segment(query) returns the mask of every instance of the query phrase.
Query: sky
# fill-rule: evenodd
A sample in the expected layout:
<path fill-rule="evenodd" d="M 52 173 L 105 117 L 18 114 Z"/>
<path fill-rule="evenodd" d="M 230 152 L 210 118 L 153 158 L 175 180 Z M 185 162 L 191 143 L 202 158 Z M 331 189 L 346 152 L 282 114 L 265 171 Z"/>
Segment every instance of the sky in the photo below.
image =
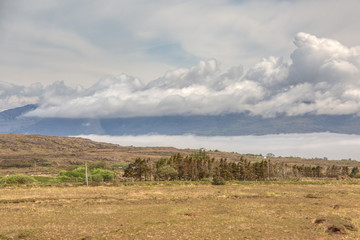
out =
<path fill-rule="evenodd" d="M 327 158 L 330 160 L 339 160 L 346 159 L 359 160 L 360 150 L 360 135 L 351 135 L 331 133 L 309 133 L 307 134 L 283 134 L 260 136 L 234 136 L 230 137 L 226 136 L 202 136 L 186 135 L 178 136 L 156 135 L 126 136 L 85 135 L 81 136 L 95 141 L 112 143 L 124 146 L 154 147 L 159 146 L 167 146 L 169 147 L 197 149 L 203 148 L 207 150 L 217 150 L 229 152 L 236 152 L 244 154 L 248 153 L 255 154 L 261 154 L 265 157 L 268 153 L 272 153 L 276 156 L 291 157 L 314 158 Z"/>
<path fill-rule="evenodd" d="M 263 0 L 251 1 L 247 0 L 151 1 L 132 0 L 127 1 L 67 0 L 0 0 L 0 111 L 30 103 L 37 103 L 40 107 L 28 115 L 42 117 L 103 118 L 145 116 L 208 114 L 212 115 L 243 112 L 270 117 L 280 114 L 295 115 L 306 114 L 360 114 L 360 13 L 360 2 L 356 0 L 337 1 L 333 0 Z"/>

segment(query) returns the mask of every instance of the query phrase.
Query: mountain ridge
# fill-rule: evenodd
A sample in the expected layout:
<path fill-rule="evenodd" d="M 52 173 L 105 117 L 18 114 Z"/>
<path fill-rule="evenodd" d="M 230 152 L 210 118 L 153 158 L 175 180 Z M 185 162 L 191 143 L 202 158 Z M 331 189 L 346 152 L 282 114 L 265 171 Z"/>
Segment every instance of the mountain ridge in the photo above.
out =
<path fill-rule="evenodd" d="M 273 118 L 264 118 L 260 116 L 253 116 L 247 113 L 216 115 L 164 116 L 100 119 L 78 118 L 53 118 L 25 117 L 26 113 L 35 109 L 37 105 L 27 105 L 22 107 L 6 110 L 0 113 L 0 133 L 36 134 L 62 136 L 69 136 L 95 134 L 102 135 L 145 135 L 150 134 L 173 135 L 179 135 L 190 134 L 204 136 L 229 136 L 301 133 L 326 132 L 349 134 L 360 134 L 360 117 L 353 115 L 312 115 L 308 114 L 299 116 L 292 116 L 280 115 Z"/>

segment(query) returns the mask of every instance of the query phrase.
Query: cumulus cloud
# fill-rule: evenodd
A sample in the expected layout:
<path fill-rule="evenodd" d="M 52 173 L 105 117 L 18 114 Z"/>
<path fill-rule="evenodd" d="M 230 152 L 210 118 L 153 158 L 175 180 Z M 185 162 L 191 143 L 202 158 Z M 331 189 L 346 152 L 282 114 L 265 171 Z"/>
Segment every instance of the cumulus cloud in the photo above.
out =
<path fill-rule="evenodd" d="M 4 82 L 0 82 L 0 110 L 4 110 L 15 107 L 21 106 L 26 104 L 35 103 L 39 102 L 39 97 L 43 92 L 43 87 L 42 85 L 38 83 L 32 84 L 31 85 L 27 87 L 23 86 L 19 86 L 9 83 Z"/>
<path fill-rule="evenodd" d="M 299 33 L 295 36 L 294 43 L 296 47 L 290 57 L 291 61 L 286 61 L 281 58 L 271 57 L 264 59 L 245 72 L 241 66 L 233 67 L 226 71 L 221 71 L 221 65 L 214 59 L 203 61 L 191 68 L 182 68 L 166 72 L 163 76 L 144 84 L 140 79 L 125 74 L 115 77 L 109 77 L 101 80 L 89 88 L 72 88 L 67 86 L 62 82 L 56 82 L 49 86 L 36 85 L 26 88 L 13 85 L 3 85 L 8 89 L 9 94 L 3 93 L 4 99 L 9 99 L 10 92 L 19 92 L 20 97 L 37 96 L 39 100 L 40 107 L 27 116 L 87 118 L 104 118 L 171 115 L 211 115 L 246 112 L 267 117 L 272 117 L 278 114 L 299 115 L 308 113 L 313 114 L 360 114 L 360 47 L 347 47 L 335 40 L 317 37 L 306 33 Z"/>

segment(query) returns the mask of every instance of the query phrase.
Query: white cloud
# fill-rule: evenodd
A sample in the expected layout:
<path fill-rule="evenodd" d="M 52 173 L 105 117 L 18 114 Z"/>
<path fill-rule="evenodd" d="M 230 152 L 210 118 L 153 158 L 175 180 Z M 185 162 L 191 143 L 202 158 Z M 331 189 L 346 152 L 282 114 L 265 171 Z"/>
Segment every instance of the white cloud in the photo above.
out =
<path fill-rule="evenodd" d="M 56 83 L 46 88 L 41 96 L 40 108 L 28 114 L 32 116 L 53 117 L 86 117 L 97 118 L 170 115 L 185 114 L 208 114 L 212 115 L 230 113 L 248 112 L 269 117 L 279 114 L 296 115 L 308 113 L 315 114 L 359 114 L 360 106 L 360 47 L 349 48 L 334 40 L 316 37 L 305 33 L 298 33 L 295 38 L 296 49 L 291 55 L 291 61 L 287 62 L 279 58 L 272 57 L 264 59 L 244 74 L 241 67 L 234 67 L 227 71 L 222 72 L 217 61 L 213 59 L 202 61 L 195 67 L 170 71 L 163 76 L 146 84 L 142 83 L 139 79 L 123 74 L 117 77 L 111 77 L 104 79 L 87 89 L 74 89 L 67 87 L 62 83 Z"/>
<path fill-rule="evenodd" d="M 42 85 L 38 83 L 32 84 L 30 86 L 26 87 L 3 82 L 0 82 L 0 111 L 3 110 L 24 105 L 34 103 L 32 104 L 39 102 L 39 95 L 41 95 L 43 91 L 43 87 Z"/>
<path fill-rule="evenodd" d="M 0 45 L 0 80 L 22 85 L 37 82 L 47 85 L 60 80 L 73 87 L 80 85 L 88 87 L 107 74 L 117 75 L 123 72 L 140 78 L 145 82 L 155 79 L 167 70 L 192 66 L 194 59 L 216 59 L 224 69 L 241 64 L 248 68 L 256 63 L 264 56 L 287 56 L 292 50 L 290 40 L 296 32 L 303 31 L 340 40 L 347 45 L 356 45 L 360 40 L 358 28 L 360 2 L 356 0 L 348 0 L 344 3 L 337 0 L 289 1 L 268 0 L 248 1 L 221 1 L 215 0 L 181 1 L 177 0 L 171 1 L 124 0 L 120 1 L 110 0 L 102 1 L 34 0 L 30 2 L 25 0 L 1 0 L 0 5 L 0 28 L 1 32 Z M 167 45 L 175 45 L 180 49 L 184 56 L 175 52 L 171 58 L 168 52 L 157 52 L 156 56 L 149 54 L 149 49 L 158 49 Z"/>
<path fill-rule="evenodd" d="M 78 87 L 70 87 L 60 80 L 44 87 L 40 82 L 26 87 L 7 83 L 1 83 L 0 90 L 1 108 L 37 102 L 41 106 L 28 116 L 53 117 L 89 118 L 107 118 L 145 116 L 180 115 L 213 115 L 231 113 L 238 113 L 246 111 L 256 115 L 271 117 L 277 114 L 298 115 L 309 113 L 314 114 L 360 114 L 360 47 L 348 47 L 332 39 L 321 38 L 305 33 L 298 33 L 295 38 L 296 48 L 291 55 L 291 61 L 286 61 L 281 58 L 271 57 L 264 59 L 245 72 L 241 66 L 233 67 L 226 71 L 222 70 L 217 60 L 213 59 L 202 61 L 196 66 L 189 68 L 182 68 L 168 71 L 161 77 L 147 83 L 133 76 L 122 74 L 116 77 L 106 77 L 88 88 Z"/>

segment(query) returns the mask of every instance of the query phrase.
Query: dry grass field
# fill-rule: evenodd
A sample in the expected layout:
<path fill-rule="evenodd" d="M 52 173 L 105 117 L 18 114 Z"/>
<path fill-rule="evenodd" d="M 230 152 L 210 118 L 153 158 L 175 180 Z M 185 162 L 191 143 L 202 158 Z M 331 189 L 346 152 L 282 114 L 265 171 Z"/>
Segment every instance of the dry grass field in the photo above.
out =
<path fill-rule="evenodd" d="M 24 187 L 0 188 L 0 239 L 360 239 L 360 182 L 334 181 L 327 183 L 321 182 L 299 183 L 283 182 L 272 183 L 258 182 L 245 182 L 241 184 L 230 184 L 223 186 L 185 184 L 157 185 L 142 184 L 129 185 L 85 187 Z"/>
<path fill-rule="evenodd" d="M 355 179 L 338 181 L 329 179 L 292 182 L 230 182 L 222 186 L 215 186 L 205 182 L 152 182 L 120 183 L 118 179 L 108 185 L 85 187 L 79 183 L 39 182 L 30 186 L 10 185 L 1 185 L 0 190 L 0 239 L 182 239 L 360 239 L 360 181 Z M 106 162 L 108 166 L 133 162 L 137 157 L 155 160 L 177 153 L 188 155 L 196 153 L 198 150 L 159 147 L 155 148 L 141 148 L 94 142 L 87 139 L 34 135 L 0 134 L 0 177 L 23 172 L 28 175 L 55 177 L 61 169 L 75 169 L 86 160 L 90 163 Z M 332 165 L 353 167 L 360 166 L 358 161 L 329 161 L 321 159 L 283 158 L 272 158 L 271 162 L 282 162 L 290 164 L 328 166 Z M 213 151 L 206 153 L 215 159 L 226 158 L 231 161 L 239 160 L 242 154 Z M 263 159 L 255 155 L 244 155 L 250 161 L 258 161 Z M 116 169 L 118 176 L 121 170 Z"/>

